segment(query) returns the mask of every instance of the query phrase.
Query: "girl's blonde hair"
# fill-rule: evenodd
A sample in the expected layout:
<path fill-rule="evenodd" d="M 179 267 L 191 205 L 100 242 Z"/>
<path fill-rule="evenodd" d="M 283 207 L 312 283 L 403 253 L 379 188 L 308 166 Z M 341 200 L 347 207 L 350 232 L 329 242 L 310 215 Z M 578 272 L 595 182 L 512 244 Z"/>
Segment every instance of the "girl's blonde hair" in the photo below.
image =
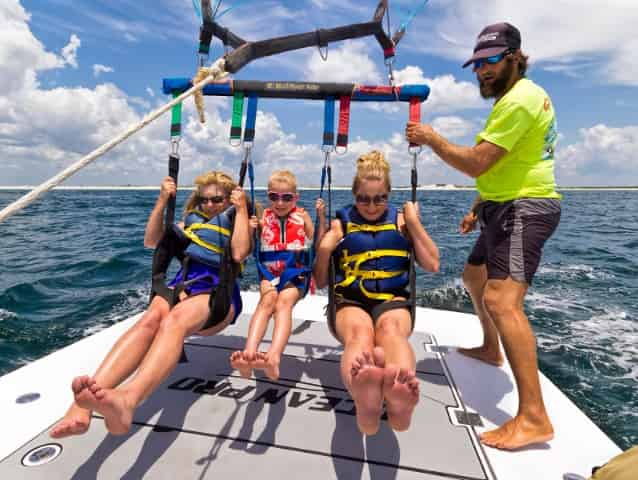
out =
<path fill-rule="evenodd" d="M 360 156 L 357 160 L 356 172 L 352 186 L 352 193 L 356 194 L 363 180 L 377 180 L 384 181 L 388 189 L 388 193 L 391 189 L 390 174 L 390 165 L 385 159 L 383 153 L 377 150 L 373 150 Z"/>
<path fill-rule="evenodd" d="M 218 171 L 211 171 L 200 175 L 195 178 L 194 183 L 195 189 L 187 201 L 184 211 L 185 215 L 189 211 L 195 209 L 199 204 L 200 187 L 205 187 L 211 185 L 216 185 L 224 191 L 224 195 L 229 196 L 233 190 L 238 186 L 231 177 L 225 173 Z"/>
<path fill-rule="evenodd" d="M 297 184 L 295 175 L 289 170 L 275 170 L 270 176 L 268 182 L 268 188 L 272 188 L 272 183 L 279 182 L 287 184 L 290 188 L 292 192 L 297 193 Z"/>

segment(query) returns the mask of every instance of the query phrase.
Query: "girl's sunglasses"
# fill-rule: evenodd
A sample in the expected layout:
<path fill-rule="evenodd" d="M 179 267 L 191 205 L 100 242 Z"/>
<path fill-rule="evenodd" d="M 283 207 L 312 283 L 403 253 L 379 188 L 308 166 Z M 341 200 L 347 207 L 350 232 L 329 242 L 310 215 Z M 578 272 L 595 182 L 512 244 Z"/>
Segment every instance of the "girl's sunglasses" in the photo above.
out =
<path fill-rule="evenodd" d="M 376 195 L 372 197 L 365 195 L 357 194 L 355 197 L 356 203 L 366 205 L 373 203 L 378 206 L 386 203 L 388 199 L 388 195 L 386 194 Z"/>
<path fill-rule="evenodd" d="M 289 192 L 283 193 L 269 191 L 267 194 L 269 200 L 273 202 L 276 202 L 280 200 L 283 202 L 287 203 L 293 201 L 296 195 L 297 194 Z"/>
<path fill-rule="evenodd" d="M 214 204 L 218 204 L 223 202 L 225 200 L 225 196 L 221 195 L 217 195 L 209 197 L 199 196 L 198 197 L 199 203 L 204 204 L 206 204 L 210 202 Z"/>
<path fill-rule="evenodd" d="M 499 63 L 504 57 L 514 52 L 510 49 L 503 52 L 502 53 L 485 58 L 474 60 L 473 64 L 473 68 L 476 70 L 480 69 L 485 63 L 490 64 L 490 65 Z"/>

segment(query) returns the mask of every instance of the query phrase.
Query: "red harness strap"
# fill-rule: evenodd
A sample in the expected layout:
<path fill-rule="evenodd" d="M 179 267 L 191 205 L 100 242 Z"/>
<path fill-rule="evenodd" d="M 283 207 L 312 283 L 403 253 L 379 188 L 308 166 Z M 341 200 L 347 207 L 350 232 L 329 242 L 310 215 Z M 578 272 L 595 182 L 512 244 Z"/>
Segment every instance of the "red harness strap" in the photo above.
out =
<path fill-rule="evenodd" d="M 421 103 L 418 97 L 411 97 L 409 104 L 409 121 L 414 122 L 421 123 Z M 418 145 L 410 143 L 410 147 L 417 147 Z"/>
<path fill-rule="evenodd" d="M 340 96 L 340 102 L 339 123 L 337 139 L 337 147 L 342 147 L 347 149 L 348 141 L 351 97 L 349 96 Z"/>

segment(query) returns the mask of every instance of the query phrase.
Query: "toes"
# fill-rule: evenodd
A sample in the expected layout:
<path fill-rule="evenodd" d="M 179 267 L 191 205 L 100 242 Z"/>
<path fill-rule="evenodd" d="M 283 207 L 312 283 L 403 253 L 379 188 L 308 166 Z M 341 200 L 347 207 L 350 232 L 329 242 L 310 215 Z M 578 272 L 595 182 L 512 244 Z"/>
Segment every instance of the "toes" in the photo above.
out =
<path fill-rule="evenodd" d="M 363 351 L 362 356 L 364 360 L 364 364 L 369 365 L 374 364 L 373 357 L 371 353 L 367 351 Z"/>
<path fill-rule="evenodd" d="M 403 384 L 407 383 L 407 382 L 410 377 L 410 371 L 404 368 L 401 368 L 397 377 L 398 382 Z"/>
<path fill-rule="evenodd" d="M 372 355 L 374 362 L 375 365 L 381 368 L 385 368 L 385 353 L 383 349 L 383 348 L 377 346 L 373 350 Z"/>
<path fill-rule="evenodd" d="M 71 386 L 74 393 L 78 393 L 86 387 L 89 377 L 87 376 L 81 376 L 79 377 L 75 377 L 72 382 Z"/>
<path fill-rule="evenodd" d="M 393 365 L 391 365 L 384 368 L 384 385 L 388 387 L 389 387 L 393 386 L 396 380 L 399 371 L 397 367 Z"/>

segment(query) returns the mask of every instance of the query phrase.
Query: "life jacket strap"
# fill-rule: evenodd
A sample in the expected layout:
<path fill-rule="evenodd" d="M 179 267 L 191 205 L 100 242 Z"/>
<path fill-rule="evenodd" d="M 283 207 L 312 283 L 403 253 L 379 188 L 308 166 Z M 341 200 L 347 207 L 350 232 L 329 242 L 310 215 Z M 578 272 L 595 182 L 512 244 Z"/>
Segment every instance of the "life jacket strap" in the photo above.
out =
<path fill-rule="evenodd" d="M 388 293 L 369 292 L 364 285 L 364 280 L 380 280 L 394 278 L 405 274 L 407 270 L 386 271 L 382 270 L 363 270 L 360 268 L 363 263 L 381 257 L 394 257 L 409 258 L 409 252 L 404 250 L 382 249 L 371 251 L 350 255 L 344 249 L 343 256 L 340 260 L 340 267 L 344 274 L 344 279 L 334 285 L 337 287 L 342 287 L 346 288 L 353 284 L 355 281 L 359 280 L 359 287 L 361 291 L 366 297 L 378 300 L 391 300 L 395 295 Z"/>
<path fill-rule="evenodd" d="M 348 222 L 346 226 L 346 234 L 357 232 L 371 232 L 392 231 L 396 231 L 398 227 L 394 224 L 385 224 L 377 225 L 363 224 L 359 224 Z"/>
<path fill-rule="evenodd" d="M 220 254 L 220 255 L 224 253 L 224 249 L 218 246 L 203 240 L 195 233 L 191 231 L 185 230 L 184 233 L 189 239 L 195 243 L 200 246 L 216 253 Z"/>

